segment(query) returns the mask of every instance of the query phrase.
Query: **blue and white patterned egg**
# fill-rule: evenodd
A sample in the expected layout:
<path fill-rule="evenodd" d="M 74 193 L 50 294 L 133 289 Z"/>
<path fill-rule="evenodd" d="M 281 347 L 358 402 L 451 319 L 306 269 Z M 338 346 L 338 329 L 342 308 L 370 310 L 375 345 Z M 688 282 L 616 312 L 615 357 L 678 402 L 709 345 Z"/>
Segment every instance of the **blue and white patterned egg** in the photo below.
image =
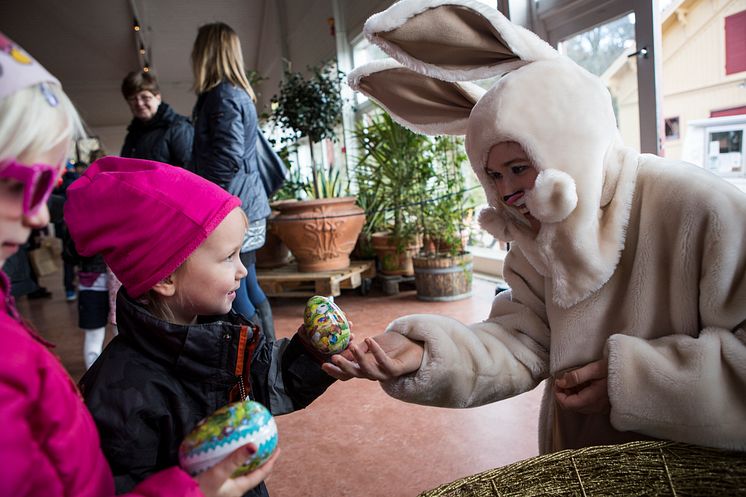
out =
<path fill-rule="evenodd" d="M 247 400 L 226 405 L 201 421 L 184 439 L 179 448 L 179 459 L 181 467 L 191 475 L 196 475 L 214 466 L 238 448 L 248 443 L 254 443 L 259 450 L 233 473 L 234 477 L 250 472 L 265 463 L 276 449 L 278 440 L 277 428 L 274 418 L 262 404 L 247 399 Z"/>

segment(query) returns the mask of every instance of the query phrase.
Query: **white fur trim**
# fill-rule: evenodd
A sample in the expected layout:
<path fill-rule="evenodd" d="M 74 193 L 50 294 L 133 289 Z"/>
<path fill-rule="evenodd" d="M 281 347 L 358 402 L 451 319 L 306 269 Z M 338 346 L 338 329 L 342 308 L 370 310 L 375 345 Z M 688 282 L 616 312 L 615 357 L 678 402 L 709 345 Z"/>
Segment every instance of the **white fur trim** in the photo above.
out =
<path fill-rule="evenodd" d="M 427 123 L 414 123 L 401 114 L 398 110 L 380 100 L 375 96 L 361 88 L 361 82 L 369 75 L 390 70 L 410 70 L 395 60 L 391 59 L 384 59 L 367 63 L 354 69 L 348 76 L 348 83 L 351 88 L 364 94 L 386 110 L 396 122 L 415 132 L 430 135 L 448 134 L 453 135 L 465 135 L 468 118 L 446 121 L 445 116 L 443 121 Z M 474 104 L 479 100 L 486 90 L 473 83 L 463 82 L 450 82 L 454 89 Z M 412 71 L 412 78 L 426 78 L 428 77 Z"/>
<path fill-rule="evenodd" d="M 370 17 L 365 23 L 364 32 L 367 38 L 391 56 L 413 70 L 446 81 L 464 81 L 485 79 L 501 75 L 524 65 L 528 62 L 559 57 L 559 53 L 533 33 L 509 21 L 498 11 L 475 0 L 401 0 L 384 11 Z M 451 5 L 467 8 L 483 16 L 500 35 L 509 48 L 520 60 L 500 63 L 494 65 L 456 69 L 447 68 L 422 61 L 402 50 L 396 45 L 380 37 L 378 33 L 390 31 L 401 27 L 409 19 L 427 10 L 445 5 Z"/>
<path fill-rule="evenodd" d="M 534 188 L 526 193 L 526 204 L 530 211 L 532 216 L 543 223 L 555 223 L 560 222 L 567 218 L 577 205 L 578 199 L 573 178 L 566 173 L 556 169 L 548 169 L 540 172 L 536 179 Z"/>
<path fill-rule="evenodd" d="M 479 212 L 478 217 L 478 222 L 482 229 L 483 229 L 499 240 L 510 241 L 511 237 L 508 230 L 508 224 L 504 218 L 502 213 L 493 207 L 486 207 Z"/>

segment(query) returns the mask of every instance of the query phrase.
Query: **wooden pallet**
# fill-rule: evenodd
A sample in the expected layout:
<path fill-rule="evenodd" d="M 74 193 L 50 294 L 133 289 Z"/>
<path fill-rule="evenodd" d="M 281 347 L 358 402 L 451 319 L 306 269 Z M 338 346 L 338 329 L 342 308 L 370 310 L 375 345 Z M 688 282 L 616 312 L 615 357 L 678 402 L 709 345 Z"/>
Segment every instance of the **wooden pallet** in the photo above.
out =
<path fill-rule="evenodd" d="M 377 277 L 381 284 L 384 294 L 388 296 L 400 294 L 400 285 L 410 286 L 414 290 L 415 276 L 390 275 L 378 274 Z"/>
<path fill-rule="evenodd" d="M 353 289 L 360 288 L 361 293 L 365 294 L 370 288 L 371 281 L 375 274 L 375 266 L 374 261 L 352 261 L 349 267 L 343 270 L 315 272 L 298 272 L 295 262 L 276 269 L 257 269 L 257 279 L 262 289 L 267 296 L 274 297 L 306 297 L 315 295 L 330 296 L 339 296 L 342 289 Z"/>

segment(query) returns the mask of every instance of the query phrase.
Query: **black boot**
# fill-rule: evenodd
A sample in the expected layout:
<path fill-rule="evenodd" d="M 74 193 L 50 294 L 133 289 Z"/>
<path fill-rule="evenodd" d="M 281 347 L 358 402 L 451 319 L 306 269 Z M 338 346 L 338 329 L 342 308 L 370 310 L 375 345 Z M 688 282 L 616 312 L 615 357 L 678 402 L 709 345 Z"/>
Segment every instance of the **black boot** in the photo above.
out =
<path fill-rule="evenodd" d="M 265 299 L 262 303 L 256 305 L 256 310 L 260 320 L 262 330 L 267 340 L 273 342 L 276 340 L 273 320 L 271 308 L 269 303 L 269 299 Z"/>

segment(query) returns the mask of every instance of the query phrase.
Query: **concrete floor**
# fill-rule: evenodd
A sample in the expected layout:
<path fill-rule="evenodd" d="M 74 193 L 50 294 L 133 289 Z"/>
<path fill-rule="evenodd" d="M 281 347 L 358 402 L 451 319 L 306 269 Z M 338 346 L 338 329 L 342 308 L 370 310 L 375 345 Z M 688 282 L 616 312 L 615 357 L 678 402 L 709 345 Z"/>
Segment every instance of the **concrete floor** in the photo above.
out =
<path fill-rule="evenodd" d="M 282 416 L 277 419 L 283 453 L 267 483 L 271 497 L 412 497 L 421 492 L 465 476 L 537 455 L 537 422 L 541 388 L 519 396 L 487 406 L 461 410 L 425 407 L 403 403 L 387 396 L 376 382 L 353 380 L 333 384 L 326 393 L 305 410 Z M 392 319 L 406 314 L 421 313 L 448 315 L 468 323 L 486 318 L 495 284 L 475 277 L 473 297 L 462 301 L 439 303 L 418 301 L 412 289 L 395 296 L 385 296 L 375 288 L 365 298 L 347 290 L 336 301 L 354 324 L 354 331 L 359 338 L 380 333 Z M 54 294 L 52 299 L 29 301 L 21 297 L 18 309 L 37 326 L 44 337 L 57 345 L 55 351 L 74 379 L 78 380 L 84 370 L 82 358 L 82 334 L 77 328 L 77 304 L 65 302 L 60 273 L 41 279 Z M 305 300 L 301 298 L 272 298 L 272 304 L 278 337 L 290 336 L 301 322 Z"/>

